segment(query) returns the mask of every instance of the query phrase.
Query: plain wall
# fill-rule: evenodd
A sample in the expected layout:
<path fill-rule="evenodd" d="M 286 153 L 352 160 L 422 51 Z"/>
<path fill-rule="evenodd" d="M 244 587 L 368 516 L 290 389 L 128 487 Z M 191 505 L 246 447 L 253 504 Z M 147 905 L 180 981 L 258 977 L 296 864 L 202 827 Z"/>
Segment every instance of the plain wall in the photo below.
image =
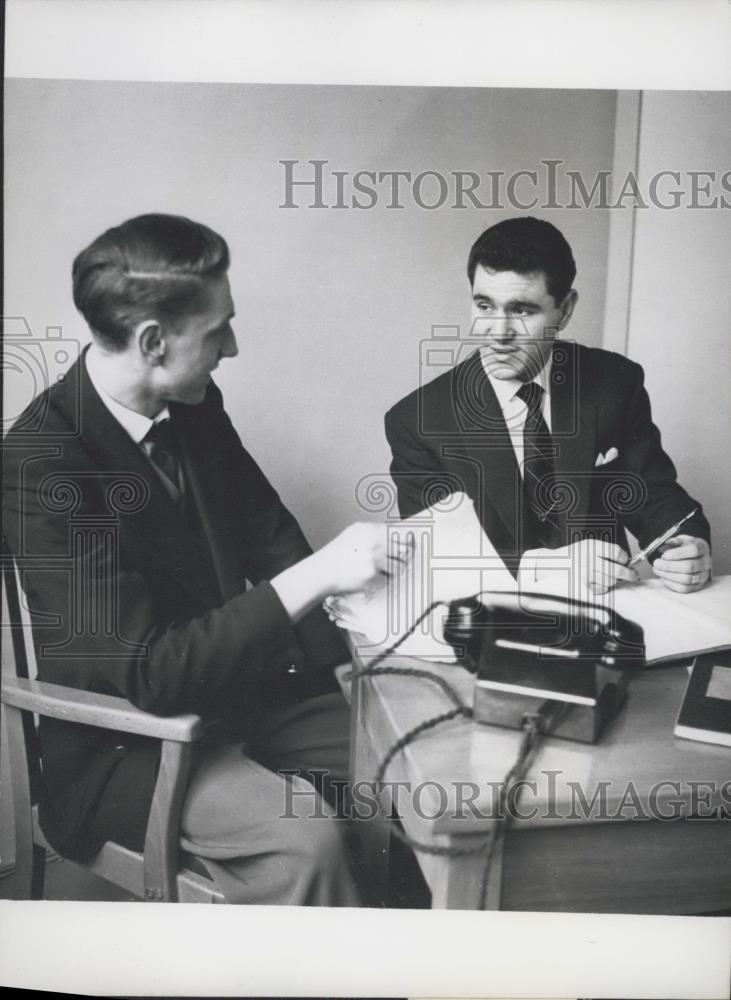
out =
<path fill-rule="evenodd" d="M 719 92 L 664 93 L 644 92 L 642 98 L 639 135 L 639 186 L 646 190 L 650 178 L 661 170 L 679 171 L 686 196 L 682 207 L 666 211 L 653 206 L 636 210 L 628 343 L 628 355 L 644 365 L 656 423 L 661 428 L 664 446 L 676 463 L 680 481 L 704 506 L 712 528 L 714 570 L 718 573 L 731 573 L 731 520 L 728 513 L 731 494 L 731 464 L 728 459 L 731 439 L 731 337 L 728 330 L 731 311 L 730 211 L 720 208 L 687 208 L 691 189 L 687 171 L 716 171 L 716 180 L 710 183 L 711 197 L 720 195 L 719 175 L 731 165 L 731 94 Z M 701 205 L 711 200 L 701 195 L 697 200 Z"/>
<path fill-rule="evenodd" d="M 515 211 L 443 208 L 425 211 L 406 198 L 407 209 L 388 209 L 386 197 L 373 210 L 284 209 L 284 159 L 328 159 L 328 170 L 506 171 L 539 169 L 540 158 L 557 158 L 589 178 L 612 165 L 615 92 L 231 85 L 12 80 L 6 81 L 6 315 L 25 315 L 36 337 L 48 326 L 62 326 L 64 336 L 89 339 L 70 297 L 70 266 L 74 255 L 104 229 L 142 211 L 184 213 L 219 230 L 230 243 L 239 357 L 223 363 L 216 376 L 236 428 L 317 547 L 353 519 L 364 516 L 355 499 L 356 485 L 363 476 L 387 473 L 389 457 L 381 420 L 387 407 L 419 384 L 419 345 L 435 325 L 467 325 L 470 295 L 464 269 L 470 245 L 483 229 Z M 594 346 L 602 343 L 608 224 L 606 211 L 533 210 L 563 229 L 575 252 L 581 300 L 569 333 Z"/>

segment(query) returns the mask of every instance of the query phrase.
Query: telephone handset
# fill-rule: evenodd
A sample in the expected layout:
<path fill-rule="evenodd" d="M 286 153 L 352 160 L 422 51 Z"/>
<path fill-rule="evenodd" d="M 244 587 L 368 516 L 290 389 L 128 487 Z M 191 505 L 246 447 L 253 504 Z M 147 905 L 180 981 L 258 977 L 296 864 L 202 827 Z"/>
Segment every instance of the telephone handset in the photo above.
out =
<path fill-rule="evenodd" d="M 546 706 L 562 709 L 554 717 L 553 735 L 594 743 L 609 720 L 619 711 L 625 700 L 630 672 L 646 664 L 643 628 L 606 607 L 545 594 L 495 593 L 452 602 L 445 622 L 444 635 L 463 665 L 476 674 L 474 707 L 476 721 L 521 729 L 525 716 Z"/>

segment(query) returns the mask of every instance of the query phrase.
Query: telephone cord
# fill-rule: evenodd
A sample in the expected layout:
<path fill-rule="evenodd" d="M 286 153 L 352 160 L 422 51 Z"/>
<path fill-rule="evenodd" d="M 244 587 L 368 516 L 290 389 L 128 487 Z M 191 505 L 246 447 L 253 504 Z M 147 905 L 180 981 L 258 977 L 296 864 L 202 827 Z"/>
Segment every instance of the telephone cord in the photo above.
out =
<path fill-rule="evenodd" d="M 540 710 L 524 718 L 521 745 L 515 761 L 505 776 L 501 785 L 497 814 L 485 843 L 461 847 L 454 845 L 437 845 L 418 840 L 393 824 L 391 831 L 399 840 L 418 852 L 434 856 L 461 857 L 485 853 L 485 862 L 482 873 L 480 889 L 481 907 L 485 907 L 490 874 L 498 845 L 504 837 L 509 821 L 505 806 L 512 789 L 521 782 L 531 763 L 546 731 L 549 717 Z M 434 609 L 446 602 L 435 600 L 397 641 L 377 655 L 367 667 L 349 672 L 355 678 L 384 675 L 396 675 L 416 677 L 436 683 L 453 703 L 454 708 L 422 721 L 394 742 L 379 764 L 374 780 L 376 796 L 390 762 L 421 734 L 458 717 L 474 719 L 473 709 L 464 705 L 459 694 L 447 680 L 429 671 L 417 668 L 382 666 L 384 660 L 395 653 L 402 644 Z M 480 591 L 472 597 L 478 597 L 485 591 Z"/>

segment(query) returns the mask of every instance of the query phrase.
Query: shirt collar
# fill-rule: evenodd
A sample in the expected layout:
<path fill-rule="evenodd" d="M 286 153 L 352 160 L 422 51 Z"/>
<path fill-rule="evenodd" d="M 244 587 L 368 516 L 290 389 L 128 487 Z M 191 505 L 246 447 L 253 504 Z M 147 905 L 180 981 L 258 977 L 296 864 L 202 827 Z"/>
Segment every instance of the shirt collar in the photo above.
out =
<path fill-rule="evenodd" d="M 169 417 L 168 407 L 164 407 L 154 418 L 150 418 L 121 404 L 107 392 L 98 380 L 98 374 L 94 370 L 93 360 L 88 351 L 85 358 L 87 373 L 92 384 L 105 406 L 136 444 L 141 445 L 153 425 Z"/>
<path fill-rule="evenodd" d="M 524 383 L 517 379 L 499 379 L 494 377 L 489 368 L 488 351 L 484 346 L 480 350 L 481 362 L 486 375 L 494 390 L 502 410 L 511 403 Z M 531 381 L 535 382 L 543 388 L 545 395 L 549 396 L 550 379 L 552 364 L 552 352 L 545 365 Z"/>

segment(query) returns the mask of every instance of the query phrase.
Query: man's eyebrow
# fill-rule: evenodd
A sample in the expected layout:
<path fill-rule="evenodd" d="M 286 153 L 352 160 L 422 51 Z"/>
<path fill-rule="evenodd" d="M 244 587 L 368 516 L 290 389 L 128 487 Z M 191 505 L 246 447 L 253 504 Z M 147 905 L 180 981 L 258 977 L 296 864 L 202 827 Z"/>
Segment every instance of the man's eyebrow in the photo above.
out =
<path fill-rule="evenodd" d="M 540 304 L 530 300 L 511 299 L 505 303 L 506 310 L 512 310 L 517 308 L 524 309 L 540 310 Z M 473 301 L 482 301 L 493 302 L 493 300 L 489 295 L 480 293 L 473 293 Z"/>
<path fill-rule="evenodd" d="M 523 309 L 533 309 L 540 310 L 541 306 L 533 300 L 524 300 L 516 299 L 514 300 L 509 300 L 506 306 L 510 309 L 520 308 Z"/>

